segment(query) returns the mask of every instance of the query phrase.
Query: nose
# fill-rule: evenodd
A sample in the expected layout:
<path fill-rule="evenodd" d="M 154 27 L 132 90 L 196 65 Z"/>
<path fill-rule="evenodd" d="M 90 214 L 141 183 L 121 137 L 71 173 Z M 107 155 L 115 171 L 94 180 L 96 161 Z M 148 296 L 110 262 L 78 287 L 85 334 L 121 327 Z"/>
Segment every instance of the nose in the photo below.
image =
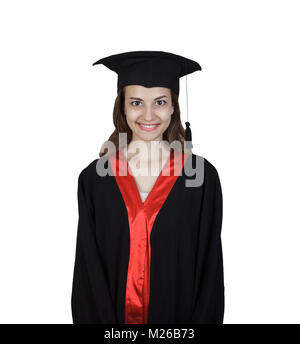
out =
<path fill-rule="evenodd" d="M 154 120 L 155 116 L 153 112 L 153 109 L 151 107 L 147 107 L 146 109 L 143 117 L 145 121 L 149 121 L 150 122 Z"/>

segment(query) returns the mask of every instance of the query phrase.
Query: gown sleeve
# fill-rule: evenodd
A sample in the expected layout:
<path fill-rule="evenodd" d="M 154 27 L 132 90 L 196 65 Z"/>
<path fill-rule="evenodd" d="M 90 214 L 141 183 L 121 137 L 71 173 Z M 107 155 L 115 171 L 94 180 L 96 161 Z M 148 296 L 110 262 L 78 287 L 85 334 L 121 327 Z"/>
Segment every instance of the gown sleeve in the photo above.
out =
<path fill-rule="evenodd" d="M 194 309 L 192 317 L 192 323 L 199 323 L 222 324 L 224 313 L 224 292 L 223 259 L 221 239 L 222 216 L 223 208 L 222 191 L 218 173 L 214 166 L 205 159 L 206 166 L 205 171 L 200 216 L 200 223 L 197 246 L 196 261 L 195 289 L 194 296 Z"/>
<path fill-rule="evenodd" d="M 84 169 L 80 174 L 78 180 L 78 190 L 77 192 L 79 217 L 77 231 L 76 251 L 74 269 L 72 291 L 71 303 L 73 322 L 75 324 L 100 323 L 115 323 L 115 315 L 109 290 L 102 258 L 96 241 L 95 226 L 95 221 L 93 211 L 91 178 Z"/>

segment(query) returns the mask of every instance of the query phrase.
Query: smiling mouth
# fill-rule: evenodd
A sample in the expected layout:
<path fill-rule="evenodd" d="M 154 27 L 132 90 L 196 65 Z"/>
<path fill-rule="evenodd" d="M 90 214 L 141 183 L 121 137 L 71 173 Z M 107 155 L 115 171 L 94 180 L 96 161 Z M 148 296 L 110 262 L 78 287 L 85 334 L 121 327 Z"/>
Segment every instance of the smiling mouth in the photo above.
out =
<path fill-rule="evenodd" d="M 153 130 L 157 128 L 160 124 L 145 124 L 137 122 L 136 122 L 141 129 L 144 130 Z"/>

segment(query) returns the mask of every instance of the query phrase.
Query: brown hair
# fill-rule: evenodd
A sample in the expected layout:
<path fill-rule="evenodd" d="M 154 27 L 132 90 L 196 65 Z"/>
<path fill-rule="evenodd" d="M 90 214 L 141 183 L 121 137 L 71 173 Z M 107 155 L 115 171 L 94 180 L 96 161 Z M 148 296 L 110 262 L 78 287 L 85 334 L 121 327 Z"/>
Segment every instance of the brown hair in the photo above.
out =
<path fill-rule="evenodd" d="M 124 104 L 125 100 L 124 87 L 119 91 L 115 100 L 113 112 L 113 121 L 115 128 L 114 132 L 110 136 L 108 140 L 112 142 L 115 145 L 117 152 L 119 148 L 119 133 L 127 133 L 127 145 L 131 142 L 132 138 L 132 131 L 127 123 L 126 117 L 124 113 Z M 172 104 L 174 107 L 174 111 L 171 117 L 171 121 L 167 129 L 163 134 L 163 140 L 169 141 L 169 144 L 175 140 L 180 141 L 182 149 L 184 148 L 185 131 L 181 123 L 180 116 L 180 109 L 178 100 L 178 96 L 172 89 L 171 91 L 172 99 Z M 104 155 L 108 152 L 108 148 L 106 146 L 102 153 L 100 148 L 99 157 Z"/>

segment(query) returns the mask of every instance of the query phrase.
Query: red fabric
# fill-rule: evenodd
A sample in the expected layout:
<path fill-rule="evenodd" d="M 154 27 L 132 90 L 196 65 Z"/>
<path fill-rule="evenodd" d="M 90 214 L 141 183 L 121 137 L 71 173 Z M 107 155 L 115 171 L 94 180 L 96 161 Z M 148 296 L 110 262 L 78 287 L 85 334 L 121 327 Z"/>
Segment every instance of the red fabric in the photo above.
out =
<path fill-rule="evenodd" d="M 128 164 L 128 161 L 121 150 L 116 153 L 109 156 L 110 162 L 119 188 L 127 209 L 130 233 L 130 253 L 127 277 L 125 304 L 125 324 L 146 324 L 148 321 L 148 314 L 150 283 L 150 265 L 151 253 L 150 236 L 154 221 L 158 213 L 169 194 L 189 155 L 181 152 L 172 152 L 169 159 L 163 168 L 154 185 L 144 203 L 142 202 L 136 182 Z"/>

